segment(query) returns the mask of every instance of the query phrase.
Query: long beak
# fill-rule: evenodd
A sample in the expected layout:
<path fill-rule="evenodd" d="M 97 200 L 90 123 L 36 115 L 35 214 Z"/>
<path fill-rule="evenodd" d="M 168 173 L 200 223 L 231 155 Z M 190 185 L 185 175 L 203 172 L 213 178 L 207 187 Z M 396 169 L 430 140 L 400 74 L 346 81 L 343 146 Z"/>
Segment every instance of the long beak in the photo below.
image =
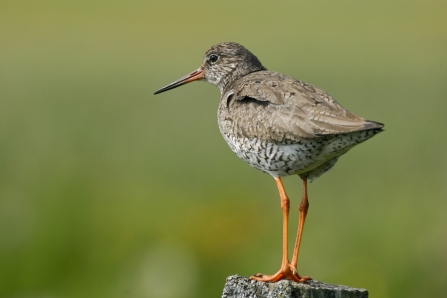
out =
<path fill-rule="evenodd" d="M 204 78 L 204 70 L 200 68 L 196 70 L 187 75 L 172 83 L 158 90 L 153 95 L 157 94 L 173 89 L 193 81 L 200 80 Z"/>

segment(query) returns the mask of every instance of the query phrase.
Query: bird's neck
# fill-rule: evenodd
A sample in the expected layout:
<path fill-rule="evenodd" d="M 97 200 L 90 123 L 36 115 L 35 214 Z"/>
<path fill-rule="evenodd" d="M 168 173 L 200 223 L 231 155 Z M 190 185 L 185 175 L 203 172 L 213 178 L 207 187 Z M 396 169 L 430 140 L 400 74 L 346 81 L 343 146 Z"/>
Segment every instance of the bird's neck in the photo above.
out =
<path fill-rule="evenodd" d="M 232 83 L 250 74 L 255 72 L 267 70 L 266 68 L 261 65 L 258 66 L 250 68 L 245 68 L 243 72 L 239 71 L 238 72 L 238 68 L 234 68 L 234 70 L 223 77 L 222 78 L 218 84 L 217 83 L 222 95 L 232 84 Z"/>

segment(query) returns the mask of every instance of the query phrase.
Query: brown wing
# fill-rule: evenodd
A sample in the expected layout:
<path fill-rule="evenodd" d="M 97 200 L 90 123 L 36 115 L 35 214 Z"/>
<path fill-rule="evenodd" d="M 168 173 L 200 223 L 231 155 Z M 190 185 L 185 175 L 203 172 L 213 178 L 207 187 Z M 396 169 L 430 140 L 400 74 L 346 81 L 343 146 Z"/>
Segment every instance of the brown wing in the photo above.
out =
<path fill-rule="evenodd" d="M 251 138 L 258 137 L 278 142 L 293 142 L 316 138 L 327 135 L 339 134 L 372 129 L 380 129 L 383 125 L 374 121 L 370 121 L 355 115 L 346 110 L 328 94 L 319 88 L 275 72 L 261 71 L 246 76 L 234 84 L 232 90 L 225 94 L 228 116 L 233 124 L 231 130 L 238 135 Z"/>

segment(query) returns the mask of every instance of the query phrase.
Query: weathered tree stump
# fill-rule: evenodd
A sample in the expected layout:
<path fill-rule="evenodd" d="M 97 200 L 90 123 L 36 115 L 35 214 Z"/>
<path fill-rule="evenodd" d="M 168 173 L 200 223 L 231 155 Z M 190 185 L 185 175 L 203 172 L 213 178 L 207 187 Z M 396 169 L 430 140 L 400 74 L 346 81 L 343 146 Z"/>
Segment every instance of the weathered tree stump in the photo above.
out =
<path fill-rule="evenodd" d="M 274 283 L 267 283 L 250 280 L 248 277 L 243 277 L 236 275 L 227 278 L 222 298 L 368 298 L 368 292 L 366 289 L 352 288 L 347 286 L 327 284 L 316 280 L 311 280 L 305 283 L 298 283 L 288 280 L 284 280 Z"/>

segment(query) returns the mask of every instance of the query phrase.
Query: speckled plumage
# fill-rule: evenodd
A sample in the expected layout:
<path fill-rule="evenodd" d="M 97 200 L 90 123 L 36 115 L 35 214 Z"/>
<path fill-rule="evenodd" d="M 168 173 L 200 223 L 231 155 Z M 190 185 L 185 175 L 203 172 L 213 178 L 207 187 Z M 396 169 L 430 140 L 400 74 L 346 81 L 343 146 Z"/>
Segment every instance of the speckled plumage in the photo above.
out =
<path fill-rule="evenodd" d="M 307 178 L 311 181 L 333 167 L 339 156 L 343 154 L 356 145 L 368 139 L 382 130 L 383 125 L 373 121 L 366 120 L 347 111 L 327 93 L 317 87 L 276 72 L 267 71 L 261 64 L 256 63 L 257 59 L 251 58 L 259 70 L 228 80 L 220 84 L 222 95 L 218 110 L 218 122 L 221 133 L 233 151 L 252 166 L 275 177 L 296 174 Z M 224 52 L 221 44 L 208 50 L 207 55 Z M 231 63 L 236 69 L 238 64 L 233 60 Z M 229 46 L 237 46 L 230 42 Z"/>

